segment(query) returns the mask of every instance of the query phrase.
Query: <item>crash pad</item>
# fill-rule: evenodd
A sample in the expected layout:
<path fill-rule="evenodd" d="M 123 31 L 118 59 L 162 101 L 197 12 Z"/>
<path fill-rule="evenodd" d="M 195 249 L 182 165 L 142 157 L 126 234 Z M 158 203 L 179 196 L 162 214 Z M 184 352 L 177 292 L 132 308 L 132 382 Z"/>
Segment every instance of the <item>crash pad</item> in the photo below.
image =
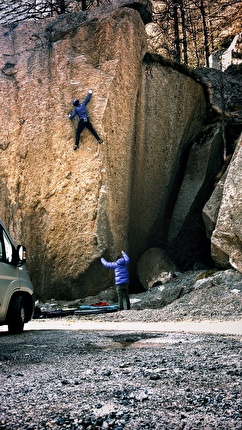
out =
<path fill-rule="evenodd" d="M 78 309 L 74 311 L 74 315 L 84 315 L 93 314 L 104 313 L 115 312 L 119 311 L 119 307 L 115 305 L 102 306 L 90 305 L 91 306 L 86 305 L 82 305 Z"/>

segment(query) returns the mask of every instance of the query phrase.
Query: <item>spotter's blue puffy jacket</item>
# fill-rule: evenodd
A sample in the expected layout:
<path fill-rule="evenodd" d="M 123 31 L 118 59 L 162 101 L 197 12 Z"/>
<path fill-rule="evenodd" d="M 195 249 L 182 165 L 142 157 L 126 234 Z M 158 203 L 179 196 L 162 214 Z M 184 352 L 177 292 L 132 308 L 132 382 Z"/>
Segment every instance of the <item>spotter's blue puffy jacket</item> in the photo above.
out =
<path fill-rule="evenodd" d="M 76 107 L 73 110 L 69 117 L 71 119 L 73 119 L 75 116 L 76 115 L 81 119 L 88 118 L 88 115 L 86 107 L 87 104 L 90 100 L 92 96 L 92 93 L 89 93 L 84 101 L 81 103 Z"/>
<path fill-rule="evenodd" d="M 119 258 L 116 262 L 109 262 L 104 259 L 105 258 L 100 258 L 102 263 L 105 267 L 114 269 L 115 277 L 115 284 L 117 285 L 129 283 L 129 278 L 128 265 L 130 260 L 128 256 L 125 252 L 121 252 L 123 257 Z"/>

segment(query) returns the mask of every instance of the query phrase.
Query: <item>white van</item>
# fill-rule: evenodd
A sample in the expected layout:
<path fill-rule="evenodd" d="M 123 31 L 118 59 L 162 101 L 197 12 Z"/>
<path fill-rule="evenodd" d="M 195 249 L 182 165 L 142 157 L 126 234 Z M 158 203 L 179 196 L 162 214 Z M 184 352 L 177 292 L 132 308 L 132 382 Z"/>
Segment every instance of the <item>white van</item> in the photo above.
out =
<path fill-rule="evenodd" d="M 13 241 L 2 221 L 0 219 L 0 325 L 8 325 L 9 332 L 15 334 L 23 332 L 24 324 L 28 322 L 32 317 L 34 312 L 34 290 L 27 271 L 24 265 L 26 258 L 26 251 L 25 247 L 21 245 L 15 246 Z"/>

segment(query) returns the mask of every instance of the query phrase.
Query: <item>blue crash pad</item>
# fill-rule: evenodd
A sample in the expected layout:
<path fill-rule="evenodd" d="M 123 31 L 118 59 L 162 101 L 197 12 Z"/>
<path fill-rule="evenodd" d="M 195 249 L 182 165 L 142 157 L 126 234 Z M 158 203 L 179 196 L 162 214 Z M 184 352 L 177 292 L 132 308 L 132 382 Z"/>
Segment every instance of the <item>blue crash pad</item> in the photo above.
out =
<path fill-rule="evenodd" d="M 74 315 L 82 315 L 95 314 L 102 313 L 115 312 L 119 311 L 119 307 L 115 305 L 103 306 L 95 306 L 89 305 L 91 306 L 86 305 L 82 305 L 78 309 L 74 311 Z"/>

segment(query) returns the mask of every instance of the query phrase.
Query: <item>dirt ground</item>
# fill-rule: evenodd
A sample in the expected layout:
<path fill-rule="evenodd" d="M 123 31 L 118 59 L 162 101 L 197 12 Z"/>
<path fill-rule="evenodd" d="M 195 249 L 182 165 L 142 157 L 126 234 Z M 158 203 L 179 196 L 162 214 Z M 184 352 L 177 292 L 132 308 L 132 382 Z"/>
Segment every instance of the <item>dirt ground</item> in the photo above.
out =
<path fill-rule="evenodd" d="M 242 319 L 231 321 L 210 320 L 194 321 L 185 320 L 183 321 L 167 322 L 146 322 L 117 320 L 117 315 L 112 314 L 99 317 L 89 317 L 81 318 L 73 317 L 54 319 L 33 320 L 25 326 L 25 330 L 63 330 L 108 331 L 131 331 L 148 333 L 146 332 L 168 332 L 187 333 L 228 334 L 242 336 Z M 122 311 L 121 314 L 127 314 L 129 311 Z M 5 328 L 0 327 L 0 331 L 6 330 L 6 326 Z M 135 313 L 139 311 L 134 311 Z"/>

